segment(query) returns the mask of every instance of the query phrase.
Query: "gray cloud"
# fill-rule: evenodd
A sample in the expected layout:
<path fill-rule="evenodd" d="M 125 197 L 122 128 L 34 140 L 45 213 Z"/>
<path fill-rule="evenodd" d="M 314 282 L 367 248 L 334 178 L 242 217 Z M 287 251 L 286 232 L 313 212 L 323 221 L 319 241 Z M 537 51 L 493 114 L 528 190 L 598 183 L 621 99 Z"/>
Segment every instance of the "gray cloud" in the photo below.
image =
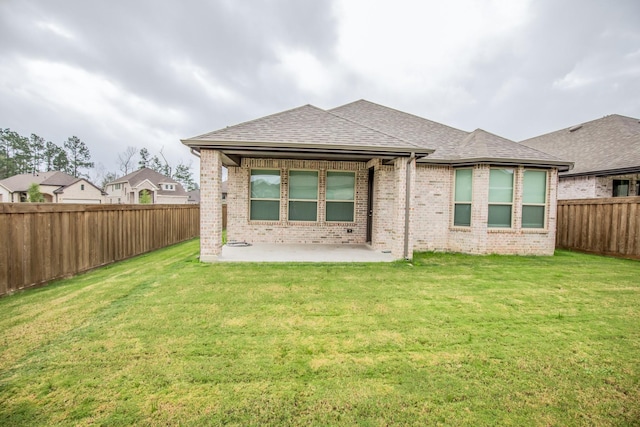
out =
<path fill-rule="evenodd" d="M 399 6 L 393 17 L 376 17 L 376 4 L 363 3 L 362 28 L 349 28 L 339 0 L 332 3 L 293 0 L 182 2 L 97 2 L 52 0 L 10 1 L 0 2 L 0 125 L 25 134 L 32 132 L 59 143 L 75 133 L 89 144 L 95 159 L 113 170 L 118 152 L 130 146 L 164 149 L 171 157 L 188 161 L 191 157 L 179 139 L 308 103 L 330 108 L 362 97 L 470 131 L 477 127 L 517 140 L 613 113 L 640 117 L 640 3 L 634 0 L 605 1 L 538 1 L 530 3 L 523 20 L 501 33 L 491 34 L 491 27 L 505 22 L 486 22 L 479 26 L 469 25 L 485 17 L 467 16 L 441 37 L 420 29 L 421 15 L 431 13 L 422 2 Z M 462 37 L 447 50 L 443 45 L 451 35 Z M 451 7 L 461 9 L 458 0 Z"/>

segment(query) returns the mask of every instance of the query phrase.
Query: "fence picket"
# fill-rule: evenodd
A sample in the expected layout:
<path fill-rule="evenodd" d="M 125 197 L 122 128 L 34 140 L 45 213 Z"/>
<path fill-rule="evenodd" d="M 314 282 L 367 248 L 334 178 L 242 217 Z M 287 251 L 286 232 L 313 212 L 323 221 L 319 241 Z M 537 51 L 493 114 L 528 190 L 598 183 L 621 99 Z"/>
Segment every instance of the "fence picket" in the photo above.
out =
<path fill-rule="evenodd" d="M 564 249 L 570 249 L 606 255 L 617 256 L 640 259 L 640 197 L 621 197 L 617 198 L 597 199 L 558 200 L 558 216 L 556 238 L 556 247 Z"/>
<path fill-rule="evenodd" d="M 79 273 L 90 269 L 199 236 L 199 205 L 103 205 L 0 203 L 0 235 L 3 241 L 0 245 L 0 296 L 22 289 Z"/>

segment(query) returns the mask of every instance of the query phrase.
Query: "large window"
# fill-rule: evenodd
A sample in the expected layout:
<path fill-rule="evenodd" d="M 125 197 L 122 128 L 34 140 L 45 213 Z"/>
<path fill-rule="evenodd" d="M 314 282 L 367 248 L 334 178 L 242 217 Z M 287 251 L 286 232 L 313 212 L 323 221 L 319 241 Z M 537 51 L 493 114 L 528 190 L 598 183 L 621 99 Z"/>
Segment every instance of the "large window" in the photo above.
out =
<path fill-rule="evenodd" d="M 250 220 L 279 220 L 280 206 L 280 170 L 251 170 L 250 191 Z"/>
<path fill-rule="evenodd" d="M 355 172 L 336 172 L 328 171 L 326 183 L 326 221 L 354 222 L 355 180 Z"/>
<path fill-rule="evenodd" d="M 545 224 L 546 198 L 547 171 L 541 171 L 525 170 L 523 180 L 522 222 L 522 228 L 544 228 Z"/>
<path fill-rule="evenodd" d="M 508 228 L 512 227 L 513 184 L 514 171 L 511 169 L 490 169 L 489 195 L 488 218 L 488 227 L 503 228 Z"/>
<path fill-rule="evenodd" d="M 629 195 L 629 180 L 615 180 L 614 178 L 613 183 L 613 197 L 625 197 Z"/>
<path fill-rule="evenodd" d="M 455 184 L 454 207 L 454 218 L 453 222 L 454 226 L 465 226 L 467 227 L 471 225 L 472 188 L 472 169 L 457 169 L 455 172 Z"/>
<path fill-rule="evenodd" d="M 318 182 L 318 171 L 307 171 L 291 170 L 289 173 L 289 212 L 288 217 L 290 221 L 317 221 Z"/>

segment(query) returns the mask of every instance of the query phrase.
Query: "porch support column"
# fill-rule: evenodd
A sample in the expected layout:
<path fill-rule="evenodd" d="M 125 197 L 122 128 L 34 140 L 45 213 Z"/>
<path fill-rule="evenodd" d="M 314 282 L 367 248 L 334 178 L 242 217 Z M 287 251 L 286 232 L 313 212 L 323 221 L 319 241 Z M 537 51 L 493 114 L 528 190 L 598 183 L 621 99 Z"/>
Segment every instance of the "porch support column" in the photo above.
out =
<path fill-rule="evenodd" d="M 391 249 L 392 256 L 397 259 L 411 259 L 413 256 L 413 239 L 412 235 L 413 211 L 413 197 L 415 178 L 415 156 L 410 158 L 398 158 L 394 161 L 395 205 L 393 223 L 393 235 Z"/>
<path fill-rule="evenodd" d="M 207 149 L 202 149 L 200 154 L 200 177 L 201 193 L 200 216 L 200 262 L 213 262 L 221 255 L 222 247 L 222 159 L 220 151 Z"/>

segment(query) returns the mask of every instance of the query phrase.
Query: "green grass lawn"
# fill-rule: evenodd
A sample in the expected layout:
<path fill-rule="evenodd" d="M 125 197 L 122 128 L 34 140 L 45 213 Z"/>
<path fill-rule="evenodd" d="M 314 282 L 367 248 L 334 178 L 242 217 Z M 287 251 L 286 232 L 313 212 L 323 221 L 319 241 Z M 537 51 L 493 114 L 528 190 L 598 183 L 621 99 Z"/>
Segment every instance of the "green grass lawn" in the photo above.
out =
<path fill-rule="evenodd" d="M 417 254 L 414 263 L 372 264 L 201 264 L 197 261 L 198 241 L 191 241 L 50 285 L 0 299 L 0 425 L 16 426 L 53 425 L 379 425 L 402 424 L 429 425 L 640 425 L 640 262 L 564 252 L 552 257 L 471 256 L 446 254 Z"/>

